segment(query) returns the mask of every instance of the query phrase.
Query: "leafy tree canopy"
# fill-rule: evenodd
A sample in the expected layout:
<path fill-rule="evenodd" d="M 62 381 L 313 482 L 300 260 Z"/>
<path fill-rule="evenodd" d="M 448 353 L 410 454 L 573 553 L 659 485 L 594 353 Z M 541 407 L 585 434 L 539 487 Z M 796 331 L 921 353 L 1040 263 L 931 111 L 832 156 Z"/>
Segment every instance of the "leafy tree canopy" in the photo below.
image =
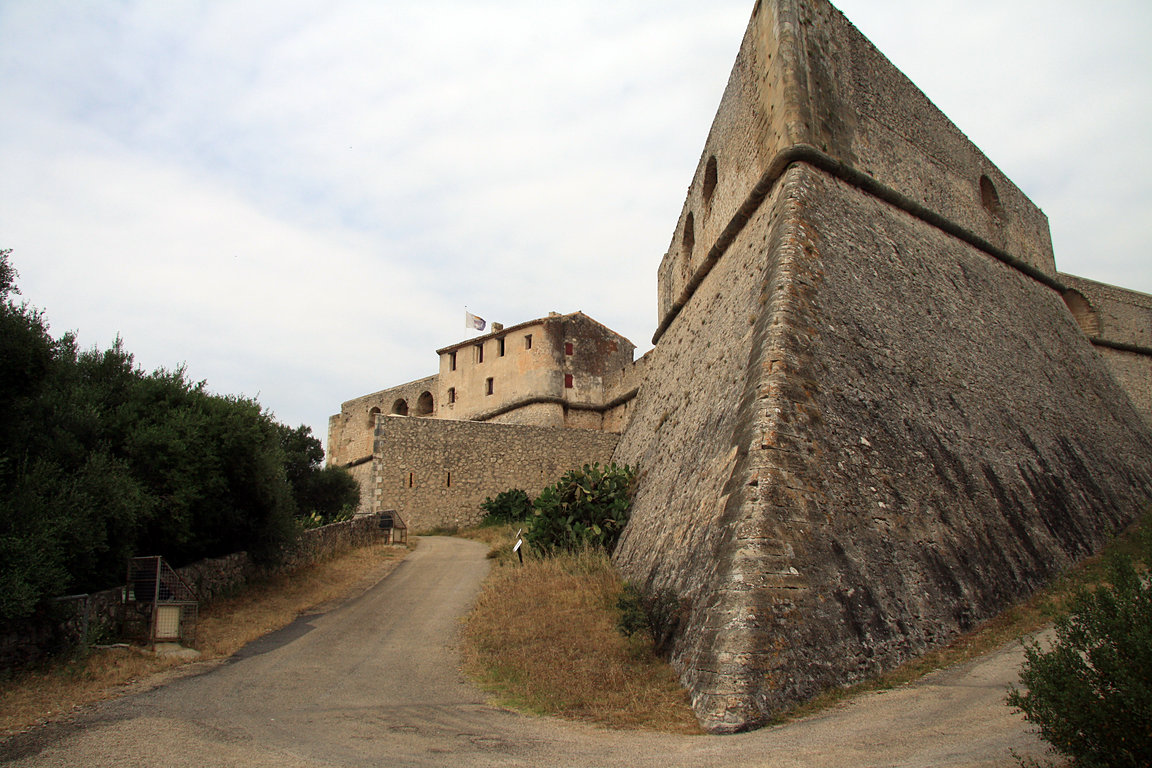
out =
<path fill-rule="evenodd" d="M 44 598 L 71 592 L 96 590 L 120 583 L 128 556 L 160 554 L 178 564 L 246 549 L 256 558 L 273 559 L 298 531 L 297 515 L 328 519 L 359 502 L 356 481 L 342 470 L 322 467 L 323 449 L 306 425 L 293 429 L 280 424 L 253 399 L 209 394 L 203 382 L 189 382 L 183 369 L 143 373 L 118 339 L 111 349 L 79 351 L 72 334 L 53 339 L 40 311 L 13 300 L 18 293 L 9 250 L 0 250 L 0 619 L 29 615 Z"/>

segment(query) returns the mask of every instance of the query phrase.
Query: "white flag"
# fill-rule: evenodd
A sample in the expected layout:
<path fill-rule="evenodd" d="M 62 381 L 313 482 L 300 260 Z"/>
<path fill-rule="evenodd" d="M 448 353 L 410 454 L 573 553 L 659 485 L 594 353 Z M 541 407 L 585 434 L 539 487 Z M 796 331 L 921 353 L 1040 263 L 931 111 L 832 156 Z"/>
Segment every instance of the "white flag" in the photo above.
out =
<path fill-rule="evenodd" d="M 484 319 L 466 311 L 466 328 L 482 331 L 486 329 L 486 322 Z"/>

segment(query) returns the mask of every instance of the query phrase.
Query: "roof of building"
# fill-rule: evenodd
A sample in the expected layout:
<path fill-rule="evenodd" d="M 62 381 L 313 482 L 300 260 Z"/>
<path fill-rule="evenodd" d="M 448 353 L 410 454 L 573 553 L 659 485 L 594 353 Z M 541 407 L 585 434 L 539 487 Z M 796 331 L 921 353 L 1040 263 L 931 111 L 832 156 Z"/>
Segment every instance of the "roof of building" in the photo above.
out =
<path fill-rule="evenodd" d="M 437 356 L 456 350 L 481 343 L 491 338 L 498 338 L 527 327 L 554 320 L 569 319 L 580 319 L 595 325 L 625 341 L 635 349 L 635 344 L 622 335 L 578 310 L 568 314 L 551 313 L 546 316 L 519 323 L 515 325 L 501 328 L 436 350 Z"/>

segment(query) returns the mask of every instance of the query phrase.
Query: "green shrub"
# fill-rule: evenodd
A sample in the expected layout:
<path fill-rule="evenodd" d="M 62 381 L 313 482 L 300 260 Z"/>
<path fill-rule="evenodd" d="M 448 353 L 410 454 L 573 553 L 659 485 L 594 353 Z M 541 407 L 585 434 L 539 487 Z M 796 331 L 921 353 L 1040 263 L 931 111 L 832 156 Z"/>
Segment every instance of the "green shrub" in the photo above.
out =
<path fill-rule="evenodd" d="M 532 501 L 528 494 L 522 489 L 512 489 L 499 493 L 495 498 L 487 497 L 481 505 L 486 514 L 484 522 L 494 524 L 524 521 L 532 511 Z"/>
<path fill-rule="evenodd" d="M 533 503 L 534 510 L 525 535 L 526 542 L 539 551 L 549 553 L 561 550 L 573 551 L 586 547 L 603 547 L 608 553 L 612 552 L 629 517 L 635 484 L 635 471 L 627 465 L 621 467 L 614 463 L 603 468 L 596 464 L 569 471 L 557 483 L 544 489 Z"/>
<path fill-rule="evenodd" d="M 1026 719 L 1038 727 L 1041 738 L 1080 767 L 1152 765 L 1152 580 L 1146 570 L 1138 573 L 1131 556 L 1112 555 L 1107 562 L 1106 585 L 1077 592 L 1068 614 L 1055 621 L 1056 640 L 1047 652 L 1034 642 L 1026 646 L 1026 659 L 1019 677 L 1026 690 L 1011 689 L 1007 702 L 1022 711 Z M 1152 532 L 1146 526 L 1138 535 L 1143 563 L 1152 563 Z"/>

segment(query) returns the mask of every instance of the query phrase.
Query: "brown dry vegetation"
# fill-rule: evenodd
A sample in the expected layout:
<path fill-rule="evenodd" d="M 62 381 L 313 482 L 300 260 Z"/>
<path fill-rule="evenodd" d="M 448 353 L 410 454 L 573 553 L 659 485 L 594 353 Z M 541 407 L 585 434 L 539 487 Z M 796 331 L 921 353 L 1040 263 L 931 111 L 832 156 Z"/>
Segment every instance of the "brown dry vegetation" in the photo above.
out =
<path fill-rule="evenodd" d="M 497 564 L 465 629 L 466 668 L 475 681 L 493 693 L 497 703 L 523 711 L 586 720 L 613 727 L 628 727 L 687 732 L 699 732 L 672 670 L 653 656 L 650 643 L 632 644 L 616 631 L 616 598 L 623 585 L 605 556 L 588 554 L 545 561 L 529 557 L 521 568 L 511 550 L 516 525 L 484 527 L 461 534 L 490 544 Z M 859 694 L 905 685 L 937 670 L 966 662 L 1047 628 L 1066 608 L 1077 589 L 1101 583 L 1104 557 L 1108 552 L 1130 553 L 1133 530 L 1152 524 L 1152 510 L 1099 556 L 1085 560 L 1057 578 L 1049 587 L 956 639 L 952 644 L 912 660 L 881 677 L 848 687 L 834 689 L 778 717 L 776 723 L 807 716 Z"/>
<path fill-rule="evenodd" d="M 351 551 L 324 562 L 254 583 L 234 597 L 218 600 L 202 608 L 194 647 L 201 652 L 200 663 L 211 662 L 230 656 L 247 643 L 290 623 L 302 613 L 321 610 L 334 602 L 362 592 L 380 580 L 400 562 L 408 549 L 384 545 L 373 545 Z M 0 686 L 0 737 L 70 713 L 86 704 L 159 683 L 189 662 L 171 658 L 159 657 L 138 648 L 99 648 L 82 659 L 55 663 L 42 670 L 20 674 Z"/>
<path fill-rule="evenodd" d="M 650 638 L 635 635 L 627 639 L 616 629 L 616 602 L 624 585 L 604 553 L 596 550 L 541 559 L 530 556 L 519 566 L 506 540 L 493 548 L 500 556 L 464 629 L 465 668 L 477 683 L 493 694 L 496 704 L 531 713 L 554 715 L 616 728 L 640 728 L 679 733 L 701 732 L 688 703 L 688 698 L 670 667 L 654 655 Z M 487 539 L 490 533 L 476 536 Z"/>

